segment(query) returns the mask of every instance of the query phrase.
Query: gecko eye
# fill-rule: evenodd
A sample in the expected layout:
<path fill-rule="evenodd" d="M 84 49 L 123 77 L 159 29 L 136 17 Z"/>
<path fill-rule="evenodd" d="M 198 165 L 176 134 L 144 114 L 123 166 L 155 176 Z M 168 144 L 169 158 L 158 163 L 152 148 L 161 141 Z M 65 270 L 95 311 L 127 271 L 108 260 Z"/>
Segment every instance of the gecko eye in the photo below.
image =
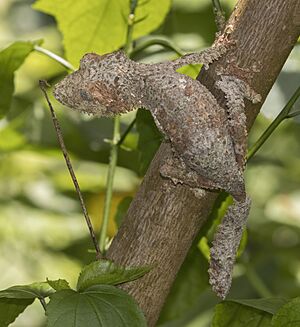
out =
<path fill-rule="evenodd" d="M 94 53 L 88 53 L 84 55 L 80 61 L 80 69 L 85 69 L 90 66 L 98 60 L 99 60 L 100 56 Z"/>
<path fill-rule="evenodd" d="M 81 98 L 85 101 L 92 101 L 93 99 L 93 98 L 90 93 L 83 89 L 80 89 L 79 92 Z"/>

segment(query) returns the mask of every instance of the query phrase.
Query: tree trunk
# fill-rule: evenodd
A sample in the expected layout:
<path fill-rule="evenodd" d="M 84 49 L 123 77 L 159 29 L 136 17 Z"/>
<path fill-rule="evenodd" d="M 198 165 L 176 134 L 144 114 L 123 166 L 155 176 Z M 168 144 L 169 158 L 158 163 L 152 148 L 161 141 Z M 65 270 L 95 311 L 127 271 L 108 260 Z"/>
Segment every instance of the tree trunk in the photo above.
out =
<path fill-rule="evenodd" d="M 108 251 L 108 257 L 120 264 L 134 266 L 149 264 L 154 264 L 153 270 L 142 278 L 120 286 L 132 295 L 145 313 L 149 326 L 154 326 L 173 282 L 180 267 L 195 237 L 199 232 L 209 213 L 217 196 L 216 192 L 203 191 L 200 199 L 195 197 L 186 185 L 174 185 L 170 180 L 162 178 L 159 172 L 159 168 L 170 149 L 168 144 L 163 143 L 154 158 L 119 230 Z M 223 69 L 225 73 L 234 75 L 248 82 L 251 87 L 262 96 L 263 101 L 256 105 L 246 102 L 247 125 L 251 127 L 267 95 L 300 34 L 300 0 L 240 0 L 237 5 L 229 20 L 232 32 L 229 39 L 236 41 L 236 47 L 217 62 L 211 65 L 208 71 L 201 71 L 197 79 L 213 93 L 223 107 L 224 105 L 223 93 L 213 87 L 216 79 L 216 67 Z"/>

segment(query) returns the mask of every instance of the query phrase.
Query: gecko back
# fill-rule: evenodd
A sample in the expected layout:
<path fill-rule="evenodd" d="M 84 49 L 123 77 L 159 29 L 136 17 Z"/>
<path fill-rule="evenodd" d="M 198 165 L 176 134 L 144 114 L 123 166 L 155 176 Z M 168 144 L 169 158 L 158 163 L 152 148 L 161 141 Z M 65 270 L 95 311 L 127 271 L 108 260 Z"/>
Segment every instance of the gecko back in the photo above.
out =
<path fill-rule="evenodd" d="M 145 89 L 143 95 L 142 101 L 146 108 L 150 110 L 155 120 L 157 126 L 170 142 L 175 152 L 184 162 L 188 169 L 200 175 L 206 181 L 205 185 L 197 185 L 200 187 L 215 189 L 223 189 L 227 191 L 235 197 L 241 199 L 245 197 L 244 182 L 243 176 L 236 161 L 232 140 L 229 130 L 226 111 L 219 105 L 214 97 L 206 87 L 189 77 L 178 73 L 172 70 L 166 70 L 160 71 L 158 66 L 157 68 L 146 72 L 144 77 Z"/>

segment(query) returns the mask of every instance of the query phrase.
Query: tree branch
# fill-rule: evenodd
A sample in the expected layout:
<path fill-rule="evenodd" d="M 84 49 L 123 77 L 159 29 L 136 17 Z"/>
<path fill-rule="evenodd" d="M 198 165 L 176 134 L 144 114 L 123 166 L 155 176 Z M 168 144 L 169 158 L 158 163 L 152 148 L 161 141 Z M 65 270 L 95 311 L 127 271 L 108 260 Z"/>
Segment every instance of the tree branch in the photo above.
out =
<path fill-rule="evenodd" d="M 136 300 L 146 315 L 149 326 L 154 326 L 156 322 L 167 295 L 179 269 L 195 237 L 199 232 L 209 213 L 218 193 L 203 191 L 201 199 L 195 197 L 188 187 L 181 185 L 173 185 L 171 181 L 160 176 L 159 167 L 170 150 L 169 145 L 164 143 L 159 149 L 148 170 L 143 182 L 132 203 L 121 227 L 108 251 L 108 257 L 120 264 L 132 266 L 150 264 L 154 264 L 155 268 L 149 273 L 136 281 L 124 284 L 122 288 L 128 291 Z M 300 5 L 299 0 L 240 0 L 230 18 L 228 24 L 232 25 L 230 38 L 236 42 L 236 48 L 229 52 L 220 60 L 212 65 L 208 71 L 201 71 L 198 78 L 213 94 L 224 107 L 224 96 L 219 90 L 215 89 L 214 84 L 217 79 L 216 68 L 223 69 L 224 73 L 234 75 L 244 80 L 265 99 L 289 54 L 297 40 L 300 32 Z M 247 124 L 250 129 L 263 103 L 253 105 L 248 102 L 246 104 Z"/>

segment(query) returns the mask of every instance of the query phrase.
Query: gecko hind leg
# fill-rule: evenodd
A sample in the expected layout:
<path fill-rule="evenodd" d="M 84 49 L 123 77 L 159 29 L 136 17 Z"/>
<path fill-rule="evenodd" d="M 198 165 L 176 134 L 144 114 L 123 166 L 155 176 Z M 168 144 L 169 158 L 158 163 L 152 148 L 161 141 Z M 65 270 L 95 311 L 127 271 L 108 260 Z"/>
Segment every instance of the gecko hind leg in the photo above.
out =
<path fill-rule="evenodd" d="M 220 188 L 213 182 L 198 174 L 198 173 L 187 167 L 183 160 L 177 155 L 174 152 L 170 151 L 170 153 L 166 154 L 166 158 L 164 162 L 160 168 L 160 172 L 162 176 L 170 179 L 175 184 L 185 184 L 189 186 L 194 189 L 202 188 L 212 190 L 219 190 Z"/>

